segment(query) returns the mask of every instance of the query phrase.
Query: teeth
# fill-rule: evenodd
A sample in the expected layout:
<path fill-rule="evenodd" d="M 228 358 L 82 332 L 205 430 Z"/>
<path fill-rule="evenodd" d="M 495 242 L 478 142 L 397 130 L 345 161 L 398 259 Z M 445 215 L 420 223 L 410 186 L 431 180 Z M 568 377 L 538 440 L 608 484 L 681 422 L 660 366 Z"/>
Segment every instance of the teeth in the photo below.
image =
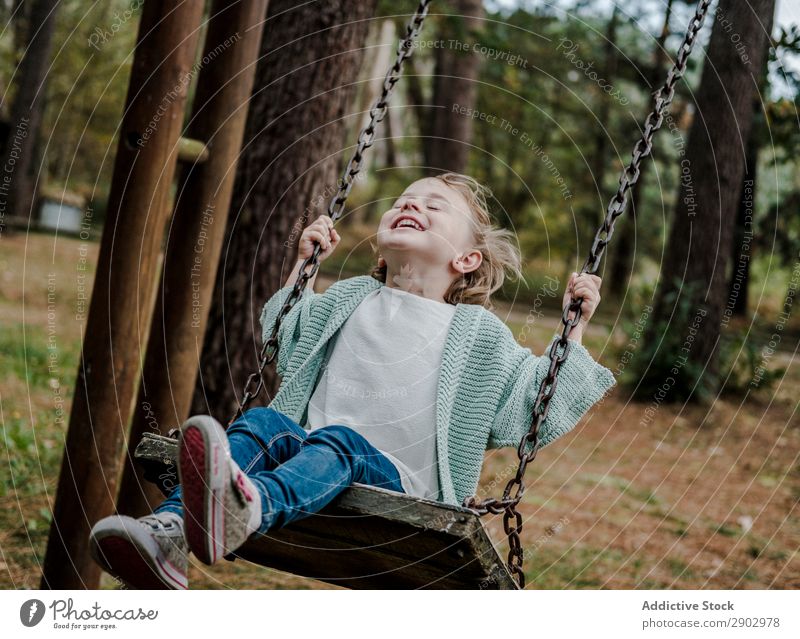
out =
<path fill-rule="evenodd" d="M 411 227 L 419 231 L 423 230 L 421 226 L 414 221 L 407 218 L 400 221 L 396 226 L 396 228 L 403 227 Z"/>

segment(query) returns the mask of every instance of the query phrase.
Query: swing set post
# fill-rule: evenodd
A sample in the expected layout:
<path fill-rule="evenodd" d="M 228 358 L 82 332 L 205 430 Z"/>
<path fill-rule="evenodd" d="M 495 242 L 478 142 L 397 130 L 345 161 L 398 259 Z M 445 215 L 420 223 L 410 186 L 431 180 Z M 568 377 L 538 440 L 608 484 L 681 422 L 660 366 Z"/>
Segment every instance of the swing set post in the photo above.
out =
<path fill-rule="evenodd" d="M 184 165 L 179 179 L 174 216 L 168 232 L 162 276 L 149 336 L 138 399 L 136 403 L 117 507 L 118 513 L 138 517 L 150 512 L 164 498 L 156 486 L 145 480 L 142 467 L 133 463 L 134 449 L 145 432 L 160 434 L 180 425 L 188 416 L 224 237 L 234 181 L 254 80 L 268 1 L 240 2 L 236 0 L 215 0 L 212 5 L 204 48 L 204 65 L 200 71 L 187 136 L 204 142 L 210 153 L 204 162 Z"/>
<path fill-rule="evenodd" d="M 95 588 L 99 585 L 100 569 L 89 556 L 88 537 L 92 524 L 113 512 L 125 437 L 132 412 L 142 357 L 140 345 L 148 337 L 141 332 L 150 324 L 159 256 L 169 213 L 169 197 L 175 171 L 188 87 L 186 80 L 194 62 L 203 11 L 203 2 L 147 0 L 143 6 L 127 97 L 119 131 L 119 140 L 89 313 L 83 332 L 82 354 L 77 377 L 41 583 L 42 588 L 66 589 Z"/>

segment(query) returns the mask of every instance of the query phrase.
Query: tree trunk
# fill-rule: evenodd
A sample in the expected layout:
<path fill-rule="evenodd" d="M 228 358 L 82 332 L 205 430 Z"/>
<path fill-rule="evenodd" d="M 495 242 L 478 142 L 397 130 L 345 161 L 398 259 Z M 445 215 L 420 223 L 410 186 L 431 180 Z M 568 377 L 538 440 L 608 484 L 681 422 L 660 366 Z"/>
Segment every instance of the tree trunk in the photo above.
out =
<path fill-rule="evenodd" d="M 364 65 L 360 84 L 359 109 L 362 114 L 361 119 L 355 119 L 346 134 L 350 138 L 357 138 L 358 134 L 370 122 L 370 110 L 381 93 L 386 72 L 396 56 L 398 36 L 394 20 L 388 18 L 379 23 L 375 22 L 371 28 L 374 33 L 369 42 L 369 53 Z M 362 169 L 368 172 L 375 169 L 376 163 L 384 153 L 392 156 L 391 161 L 387 159 L 384 166 L 394 166 L 394 144 L 391 138 L 391 122 L 394 116 L 390 107 L 382 123 L 383 131 L 378 134 L 371 150 L 366 156 Z M 364 224 L 379 211 L 383 213 L 386 202 L 373 197 L 369 203 L 352 211 L 343 220 L 340 230 Z M 397 105 L 397 98 L 394 98 L 394 105 Z"/>
<path fill-rule="evenodd" d="M 14 0 L 11 12 L 12 20 L 13 49 L 15 56 L 15 62 L 19 63 L 27 47 L 30 32 L 29 28 L 32 3 L 25 0 Z"/>
<path fill-rule="evenodd" d="M 650 160 L 642 163 L 637 184 L 632 191 L 629 211 L 619 221 L 619 231 L 616 243 L 611 246 L 609 257 L 610 261 L 607 280 L 609 297 L 618 301 L 624 296 L 633 267 L 635 247 L 634 234 L 646 176 L 649 170 Z M 647 81 L 651 94 L 663 80 L 666 53 L 664 47 L 666 40 L 670 33 L 670 22 L 672 10 L 673 0 L 667 0 L 666 10 L 661 32 L 657 39 L 653 54 L 653 63 L 648 72 Z"/>
<path fill-rule="evenodd" d="M 753 227 L 756 187 L 758 152 L 759 148 L 757 127 L 755 125 L 749 135 L 746 152 L 746 166 L 740 190 L 731 256 L 732 265 L 728 285 L 728 299 L 722 322 L 726 324 L 730 316 L 743 316 L 747 313 L 748 299 L 748 286 L 753 244 Z"/>
<path fill-rule="evenodd" d="M 601 94 L 598 112 L 598 124 L 595 130 L 595 146 L 591 162 L 592 176 L 600 193 L 604 193 L 603 187 L 607 166 L 609 126 L 611 98 Z M 607 25 L 605 37 L 604 52 L 604 59 L 602 69 L 602 77 L 607 79 L 610 84 L 615 81 L 618 65 L 618 57 L 615 46 L 619 12 L 619 8 L 615 5 Z"/>
<path fill-rule="evenodd" d="M 594 148 L 590 161 L 591 179 L 602 203 L 606 192 L 604 186 L 608 165 L 609 129 L 611 98 L 607 95 L 600 93 L 597 122 L 594 126 Z M 615 82 L 618 66 L 618 56 L 616 48 L 616 35 L 618 23 L 619 9 L 615 4 L 606 27 L 605 40 L 603 50 L 603 61 L 600 69 L 601 77 L 606 79 L 611 85 Z M 579 208 L 579 233 L 582 247 L 586 243 L 591 244 L 598 216 L 596 207 Z M 572 268 L 572 257 L 567 258 L 568 269 Z"/>
<path fill-rule="evenodd" d="M 718 344 L 720 324 L 728 286 L 727 277 L 739 194 L 745 167 L 744 151 L 753 120 L 752 104 L 764 53 L 761 39 L 771 31 L 775 0 L 753 0 L 748 3 L 731 0 L 721 0 L 713 24 L 711 38 L 696 101 L 696 110 L 685 155 L 681 160 L 681 182 L 653 315 L 644 340 L 646 345 L 660 344 L 657 361 L 664 366 L 650 366 L 639 387 L 652 389 L 654 385 L 667 384 L 662 400 L 696 398 L 715 393 L 718 388 Z"/>
<path fill-rule="evenodd" d="M 8 97 L 8 86 L 24 51 L 26 46 L 27 26 L 27 14 L 30 8 L 30 3 L 23 4 L 21 0 L 15 0 L 10 5 L 0 2 L 0 23 L 6 25 L 6 30 L 9 34 L 11 42 L 9 49 L 13 52 L 12 63 L 6 68 L 0 69 L 0 95 Z M 8 100 L 0 100 L 0 150 L 5 149 L 5 135 L 7 131 L 7 121 L 11 117 Z"/>
<path fill-rule="evenodd" d="M 765 119 L 762 109 L 762 101 L 765 87 L 767 82 L 769 51 L 772 41 L 768 34 L 764 34 L 762 40 L 762 52 L 761 73 L 759 79 L 759 92 L 754 92 L 753 107 L 753 124 L 747 141 L 745 174 L 741 187 L 731 258 L 732 266 L 729 283 L 728 303 L 730 310 L 726 307 L 724 319 L 730 311 L 733 316 L 746 316 L 748 304 L 748 288 L 751 262 L 753 258 L 753 230 L 756 194 L 758 154 L 764 134 Z"/>
<path fill-rule="evenodd" d="M 17 70 L 17 92 L 11 111 L 11 124 L 3 155 L 3 165 L 7 182 L 2 183 L 1 197 L 5 200 L 4 212 L 19 217 L 28 217 L 31 213 L 35 196 L 35 181 L 31 176 L 34 165 L 34 154 L 43 116 L 45 94 L 46 74 L 50 59 L 58 0 L 34 0 L 30 6 L 29 25 L 27 31 L 27 45 Z"/>
<path fill-rule="evenodd" d="M 444 42 L 446 46 L 435 49 L 435 63 L 432 108 L 427 110 L 430 126 L 427 134 L 432 137 L 423 140 L 424 154 L 428 173 L 451 171 L 463 173 L 466 169 L 472 135 L 472 118 L 462 113 L 455 112 L 453 108 L 470 109 L 475 107 L 477 96 L 477 79 L 480 62 L 478 55 L 471 50 L 475 32 L 481 28 L 484 12 L 481 0 L 450 0 L 442 9 L 456 14 L 444 18 L 437 39 Z"/>
<path fill-rule="evenodd" d="M 234 412 L 242 387 L 249 373 L 256 368 L 261 342 L 259 318 L 263 305 L 283 284 L 295 262 L 297 245 L 302 229 L 325 210 L 338 182 L 338 168 L 353 151 L 343 145 L 344 120 L 354 95 L 351 84 L 356 80 L 375 0 L 354 3 L 337 0 L 307 5 L 296 0 L 271 0 L 248 118 L 227 228 L 201 360 L 201 365 L 192 406 L 194 413 L 210 413 L 225 418 Z M 265 373 L 265 383 L 270 395 L 277 385 L 276 373 L 269 366 Z"/>

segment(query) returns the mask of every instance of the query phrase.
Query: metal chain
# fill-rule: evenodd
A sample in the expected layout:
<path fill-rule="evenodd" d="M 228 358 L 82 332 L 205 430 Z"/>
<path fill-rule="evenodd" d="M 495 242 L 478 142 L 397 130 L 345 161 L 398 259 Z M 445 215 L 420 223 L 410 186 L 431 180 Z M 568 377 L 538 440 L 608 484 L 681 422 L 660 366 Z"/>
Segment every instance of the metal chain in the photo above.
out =
<path fill-rule="evenodd" d="M 548 414 L 551 400 L 557 387 L 559 370 L 569 354 L 571 345 L 568 339 L 572 329 L 580 322 L 582 298 L 576 298 L 563 308 L 561 320 L 563 328 L 560 337 L 554 341 L 549 351 L 550 365 L 547 373 L 541 383 L 533 409 L 533 417 L 530 430 L 522 436 L 517 450 L 519 465 L 516 475 L 507 483 L 501 499 L 490 498 L 480 501 L 474 495 L 466 498 L 462 504 L 483 514 L 504 514 L 504 528 L 509 540 L 508 570 L 518 578 L 519 587 L 524 589 L 523 552 L 520 537 L 523 521 L 516 507 L 525 491 L 524 474 L 528 464 L 534 460 L 539 448 L 539 431 Z M 674 63 L 663 85 L 653 94 L 653 107 L 646 119 L 642 135 L 634 147 L 630 163 L 623 169 L 619 182 L 619 188 L 609 203 L 606 215 L 594 238 L 589 254 L 580 273 L 596 273 L 605 248 L 612 236 L 616 219 L 626 210 L 628 193 L 639 179 L 641 161 L 651 154 L 653 136 L 663 123 L 664 115 L 673 99 L 676 85 L 685 72 L 688 59 L 712 0 L 700 0 Z"/>
<path fill-rule="evenodd" d="M 380 96 L 370 110 L 370 121 L 360 132 L 355 149 L 340 180 L 338 191 L 331 200 L 328 209 L 329 216 L 334 223 L 342 214 L 356 177 L 362 169 L 365 151 L 373 145 L 377 126 L 387 114 L 389 99 L 401 75 L 404 61 L 412 55 L 414 46 L 424 22 L 431 0 L 420 0 L 415 14 L 406 26 L 405 36 L 398 43 L 395 61 L 385 75 Z M 264 386 L 263 371 L 276 357 L 279 349 L 278 334 L 282 321 L 303 295 L 307 283 L 316 273 L 319 267 L 320 244 L 316 242 L 312 255 L 305 259 L 300 267 L 297 278 L 290 293 L 278 314 L 270 337 L 264 344 L 260 352 L 258 369 L 248 377 L 236 412 L 229 423 L 233 422 L 242 415 L 252 400 L 260 393 Z"/>

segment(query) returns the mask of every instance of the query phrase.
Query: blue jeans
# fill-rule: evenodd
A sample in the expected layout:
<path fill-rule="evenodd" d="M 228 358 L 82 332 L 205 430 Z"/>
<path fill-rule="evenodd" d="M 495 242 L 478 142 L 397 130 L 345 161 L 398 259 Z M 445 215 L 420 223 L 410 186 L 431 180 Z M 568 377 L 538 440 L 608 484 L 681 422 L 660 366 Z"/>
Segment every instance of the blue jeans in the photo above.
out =
<path fill-rule="evenodd" d="M 308 432 L 282 413 L 270 408 L 254 408 L 247 411 L 227 429 L 227 433 L 233 459 L 254 483 L 262 498 L 262 524 L 258 532 L 263 533 L 318 512 L 348 486 L 354 482 L 376 486 L 399 492 L 404 492 L 397 468 L 361 435 L 347 426 L 331 425 Z M 183 515 L 181 487 L 177 486 L 153 512 L 171 512 Z"/>

